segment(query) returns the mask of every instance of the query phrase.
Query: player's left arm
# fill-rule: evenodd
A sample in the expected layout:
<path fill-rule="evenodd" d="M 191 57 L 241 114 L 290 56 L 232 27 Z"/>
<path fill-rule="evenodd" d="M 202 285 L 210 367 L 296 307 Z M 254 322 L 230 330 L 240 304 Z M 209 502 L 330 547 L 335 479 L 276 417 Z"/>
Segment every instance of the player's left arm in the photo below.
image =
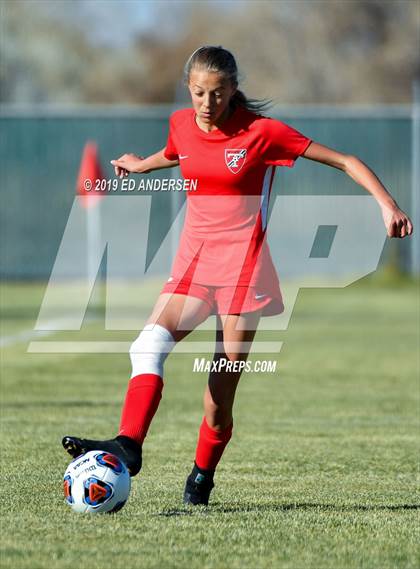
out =
<path fill-rule="evenodd" d="M 341 153 L 315 142 L 311 142 L 302 156 L 308 159 L 322 163 L 341 170 L 351 177 L 354 181 L 365 189 L 374 196 L 381 208 L 384 222 L 389 237 L 403 238 L 407 235 L 411 235 L 413 231 L 412 223 L 410 219 L 398 206 L 396 202 L 373 171 L 357 157 Z"/>

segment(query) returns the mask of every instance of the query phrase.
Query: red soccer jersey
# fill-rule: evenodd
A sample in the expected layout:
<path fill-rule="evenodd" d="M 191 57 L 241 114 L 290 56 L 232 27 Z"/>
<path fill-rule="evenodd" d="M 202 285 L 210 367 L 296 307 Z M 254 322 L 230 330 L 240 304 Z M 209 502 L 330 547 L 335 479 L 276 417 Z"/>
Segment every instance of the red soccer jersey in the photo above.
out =
<path fill-rule="evenodd" d="M 188 274 L 194 282 L 210 286 L 256 286 L 262 291 L 270 291 L 274 285 L 278 286 L 278 280 L 265 239 L 269 198 L 276 166 L 291 166 L 310 144 L 311 140 L 281 121 L 261 116 L 239 106 L 220 128 L 207 133 L 200 129 L 195 120 L 195 111 L 190 108 L 176 111 L 171 115 L 168 139 L 164 155 L 170 160 L 179 160 L 183 178 L 196 179 L 198 183 L 196 191 L 188 191 L 186 218 L 177 254 L 172 267 L 171 276 L 175 281 Z"/>

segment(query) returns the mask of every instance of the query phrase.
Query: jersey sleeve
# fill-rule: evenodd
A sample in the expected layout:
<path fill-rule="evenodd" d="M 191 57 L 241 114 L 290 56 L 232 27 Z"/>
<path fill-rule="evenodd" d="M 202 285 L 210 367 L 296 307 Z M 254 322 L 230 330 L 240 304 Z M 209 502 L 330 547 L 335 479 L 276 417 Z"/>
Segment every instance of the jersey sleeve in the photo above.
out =
<path fill-rule="evenodd" d="M 166 146 L 164 153 L 164 157 L 170 160 L 178 160 L 178 152 L 177 150 L 175 136 L 174 117 L 172 114 L 169 120 L 169 131 Z"/>
<path fill-rule="evenodd" d="M 303 154 L 308 147 L 312 140 L 293 128 L 279 120 L 273 119 L 266 119 L 264 126 L 264 139 L 263 157 L 266 164 L 268 165 L 293 167 L 297 158 Z"/>

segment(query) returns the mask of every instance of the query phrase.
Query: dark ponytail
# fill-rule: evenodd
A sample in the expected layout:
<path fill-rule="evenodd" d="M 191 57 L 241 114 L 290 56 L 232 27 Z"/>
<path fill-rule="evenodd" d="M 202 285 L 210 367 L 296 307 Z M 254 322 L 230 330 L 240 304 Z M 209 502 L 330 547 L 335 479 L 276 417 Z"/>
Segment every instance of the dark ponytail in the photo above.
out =
<path fill-rule="evenodd" d="M 231 102 L 236 109 L 237 106 L 241 106 L 253 112 L 261 114 L 266 110 L 273 104 L 271 100 L 262 99 L 247 98 L 241 90 L 237 89 L 231 99 Z"/>
<path fill-rule="evenodd" d="M 191 70 L 197 67 L 209 72 L 219 73 L 231 81 L 234 87 L 238 87 L 238 68 L 233 54 L 221 46 L 202 46 L 192 53 L 184 68 L 184 82 L 188 86 Z M 237 89 L 231 99 L 231 103 L 234 108 L 240 106 L 248 110 L 261 114 L 272 104 L 272 100 L 262 99 L 264 100 L 247 98 L 241 90 Z"/>

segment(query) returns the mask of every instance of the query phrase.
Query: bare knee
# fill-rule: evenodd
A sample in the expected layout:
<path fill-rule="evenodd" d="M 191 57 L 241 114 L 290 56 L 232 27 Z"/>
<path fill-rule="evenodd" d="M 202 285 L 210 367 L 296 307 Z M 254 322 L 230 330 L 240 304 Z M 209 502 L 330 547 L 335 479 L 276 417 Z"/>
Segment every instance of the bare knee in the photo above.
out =
<path fill-rule="evenodd" d="M 207 319 L 211 311 L 209 304 L 205 301 L 197 298 L 175 293 L 162 293 L 159 297 L 149 318 L 147 324 L 156 323 L 168 329 L 177 342 L 181 340 L 185 337 L 200 324 Z"/>

